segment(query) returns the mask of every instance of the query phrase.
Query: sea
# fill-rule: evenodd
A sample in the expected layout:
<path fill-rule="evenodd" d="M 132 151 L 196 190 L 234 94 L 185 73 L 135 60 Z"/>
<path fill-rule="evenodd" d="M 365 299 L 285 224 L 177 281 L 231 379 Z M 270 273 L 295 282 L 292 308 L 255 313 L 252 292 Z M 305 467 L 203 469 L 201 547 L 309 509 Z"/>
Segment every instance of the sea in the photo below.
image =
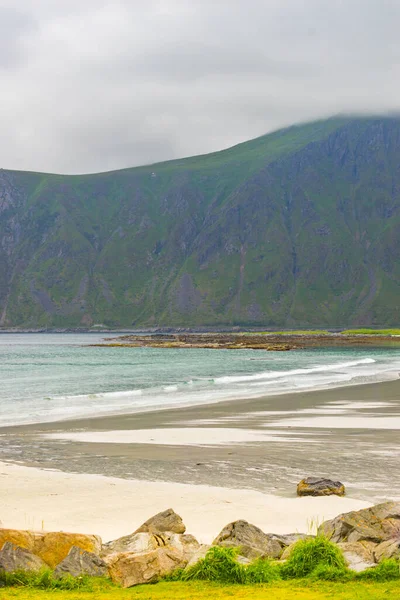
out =
<path fill-rule="evenodd" d="M 107 337 L 103 334 L 51 333 L 2 334 L 0 338 L 0 427 L 60 421 L 69 419 L 144 412 L 176 407 L 214 403 L 237 399 L 254 398 L 291 392 L 328 388 L 397 379 L 400 371 L 400 348 L 326 348 L 273 352 L 257 350 L 173 349 L 97 347 Z"/>

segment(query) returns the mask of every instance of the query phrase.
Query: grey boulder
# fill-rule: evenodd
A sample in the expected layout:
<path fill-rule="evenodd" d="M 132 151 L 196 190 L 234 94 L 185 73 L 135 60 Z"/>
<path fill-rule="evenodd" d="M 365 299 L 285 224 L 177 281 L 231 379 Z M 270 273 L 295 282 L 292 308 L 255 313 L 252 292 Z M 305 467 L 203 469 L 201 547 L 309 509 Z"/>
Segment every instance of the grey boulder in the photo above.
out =
<path fill-rule="evenodd" d="M 6 542 L 3 546 L 0 552 L 0 571 L 13 572 L 20 570 L 27 571 L 38 571 L 43 568 L 48 568 L 48 565 L 39 557 L 28 550 L 15 545 L 11 542 Z"/>
<path fill-rule="evenodd" d="M 57 565 L 54 572 L 54 577 L 59 578 L 67 574 L 69 574 L 75 577 L 85 575 L 101 577 L 107 575 L 108 571 L 107 565 L 100 557 L 93 553 L 83 550 L 79 547 L 73 546 L 70 550 L 66 558 Z"/>
<path fill-rule="evenodd" d="M 369 508 L 342 514 L 332 520 L 326 521 L 320 526 L 318 532 L 327 537 L 333 542 L 356 542 L 364 540 L 379 543 L 400 537 L 400 502 L 386 502 L 381 504 L 373 506 Z"/>
<path fill-rule="evenodd" d="M 266 534 L 259 528 L 243 520 L 238 520 L 225 526 L 213 542 L 213 545 L 224 547 L 239 547 L 241 555 L 252 560 L 258 557 L 262 557 L 279 558 L 282 553 L 283 547 L 273 534 Z"/>

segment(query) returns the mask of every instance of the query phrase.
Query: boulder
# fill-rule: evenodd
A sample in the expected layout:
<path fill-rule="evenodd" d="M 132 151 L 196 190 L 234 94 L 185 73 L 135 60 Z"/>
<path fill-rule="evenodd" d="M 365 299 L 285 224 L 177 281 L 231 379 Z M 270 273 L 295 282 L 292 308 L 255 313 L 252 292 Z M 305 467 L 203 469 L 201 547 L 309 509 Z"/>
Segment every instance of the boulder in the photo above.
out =
<path fill-rule="evenodd" d="M 264 557 L 279 558 L 282 553 L 282 546 L 273 534 L 266 534 L 259 528 L 243 520 L 239 520 L 226 525 L 213 542 L 213 545 L 225 547 L 240 547 L 240 554 L 245 557 L 250 559 L 254 559 L 258 557 Z"/>
<path fill-rule="evenodd" d="M 0 529 L 0 549 L 6 542 L 10 542 L 15 545 L 28 550 L 39 557 L 48 565 L 53 568 L 61 562 L 68 554 L 73 545 L 89 552 L 99 554 L 101 549 L 101 538 L 97 536 L 93 535 L 59 532 L 33 532 L 21 530 L 5 529 Z"/>
<path fill-rule="evenodd" d="M 160 542 L 160 538 L 152 533 L 134 533 L 103 544 L 101 552 L 102 557 L 115 553 L 127 552 L 136 553 L 146 553 L 156 549 L 164 544 Z"/>
<path fill-rule="evenodd" d="M 159 513 L 149 519 L 138 528 L 134 533 L 154 533 L 171 532 L 179 534 L 185 533 L 186 529 L 181 517 L 175 513 L 173 509 L 168 509 Z"/>
<path fill-rule="evenodd" d="M 309 477 L 300 481 L 297 487 L 297 496 L 319 496 L 336 495 L 341 496 L 345 495 L 345 486 L 341 482 L 319 477 Z"/>
<path fill-rule="evenodd" d="M 400 537 L 400 502 L 386 502 L 369 508 L 342 514 L 332 520 L 326 521 L 320 526 L 318 532 L 327 537 L 334 542 L 356 542 L 364 540 L 371 541 L 377 543 Z"/>
<path fill-rule="evenodd" d="M 37 534 L 33 552 L 42 558 L 48 564 L 53 568 L 57 566 L 69 553 L 72 547 L 75 546 L 85 551 L 100 555 L 102 544 L 101 537 L 94 535 L 79 534 L 60 532 L 48 532 L 50 533 Z"/>
<path fill-rule="evenodd" d="M 165 533 L 161 536 L 165 539 L 166 546 L 175 548 L 178 551 L 182 553 L 184 560 L 190 561 L 192 557 L 199 549 L 200 545 L 196 538 L 192 535 L 188 534 L 171 534 L 167 538 Z"/>
<path fill-rule="evenodd" d="M 200 560 L 204 558 L 211 547 L 211 545 L 205 544 L 201 544 L 197 549 L 192 555 L 188 561 L 186 568 L 187 569 L 188 569 L 195 564 Z"/>
<path fill-rule="evenodd" d="M 182 553 L 182 554 L 188 561 L 200 545 L 194 536 L 186 534 L 179 534 L 168 532 L 158 534 L 148 533 L 135 533 L 110 542 L 103 545 L 101 555 L 103 557 L 114 553 L 129 552 L 139 554 L 149 552 L 164 547 L 173 547 Z"/>
<path fill-rule="evenodd" d="M 375 542 L 362 541 L 360 542 L 344 542 L 338 543 L 338 547 L 340 548 L 347 563 L 349 569 L 356 572 L 360 572 L 372 567 L 376 566 L 374 558 L 374 550 L 376 546 Z"/>
<path fill-rule="evenodd" d="M 4 528 L 0 528 L 0 550 L 7 541 L 15 545 L 33 552 L 35 543 L 35 536 L 32 532 L 23 530 L 19 530 Z"/>
<path fill-rule="evenodd" d="M 15 529 L 0 529 L 0 548 L 7 542 L 26 549 L 40 557 L 46 564 L 53 568 L 65 558 L 73 546 L 77 546 L 83 550 L 96 554 L 100 554 L 101 546 L 101 538 L 96 535 L 88 535 L 81 533 L 65 533 L 62 531 L 56 531 L 47 533 L 43 531 L 26 531 Z"/>
<path fill-rule="evenodd" d="M 113 581 L 125 588 L 137 585 L 156 582 L 160 578 L 170 573 L 178 568 L 184 568 L 187 563 L 181 552 L 171 546 L 167 546 L 150 552 L 140 554 L 132 553 L 120 553 L 110 555 L 105 559 L 109 569 L 109 573 Z"/>
<path fill-rule="evenodd" d="M 383 542 L 377 545 L 374 550 L 374 557 L 376 562 L 380 562 L 385 559 L 393 558 L 400 559 L 400 538 L 396 539 L 390 539 Z"/>
<path fill-rule="evenodd" d="M 75 577 L 86 575 L 97 577 L 99 577 L 107 575 L 108 571 L 107 565 L 100 557 L 93 553 L 84 550 L 74 545 L 70 550 L 66 558 L 58 564 L 54 571 L 54 577 L 59 578 L 67 574 L 69 574 Z"/>
<path fill-rule="evenodd" d="M 275 540 L 281 545 L 282 549 L 284 549 L 300 540 L 311 539 L 315 537 L 314 535 L 298 533 L 293 533 L 289 534 L 268 534 L 271 540 Z"/>
<path fill-rule="evenodd" d="M 43 568 L 48 568 L 48 565 L 40 558 L 27 549 L 17 546 L 11 542 L 6 542 L 0 551 L 0 571 L 11 572 L 20 570 L 29 571 L 38 571 Z"/>

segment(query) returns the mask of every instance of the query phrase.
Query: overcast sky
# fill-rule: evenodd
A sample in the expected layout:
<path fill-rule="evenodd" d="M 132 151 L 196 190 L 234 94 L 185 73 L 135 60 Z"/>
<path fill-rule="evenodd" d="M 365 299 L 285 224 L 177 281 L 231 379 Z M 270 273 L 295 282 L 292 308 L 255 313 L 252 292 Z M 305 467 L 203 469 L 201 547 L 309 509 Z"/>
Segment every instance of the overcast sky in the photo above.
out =
<path fill-rule="evenodd" d="M 75 173 L 115 169 L 221 149 L 292 123 L 349 111 L 372 112 L 400 110 L 400 0 L 112 0 L 0 0 L 0 121 L 1 127 L 0 166 L 6 168 Z"/>

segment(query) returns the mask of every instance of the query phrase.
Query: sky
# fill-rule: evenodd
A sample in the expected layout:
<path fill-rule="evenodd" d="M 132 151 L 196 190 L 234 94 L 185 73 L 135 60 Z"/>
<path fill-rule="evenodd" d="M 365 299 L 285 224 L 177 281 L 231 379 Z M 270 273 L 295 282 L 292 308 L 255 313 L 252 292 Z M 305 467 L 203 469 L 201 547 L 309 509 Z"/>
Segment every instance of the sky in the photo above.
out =
<path fill-rule="evenodd" d="M 287 125 L 341 113 L 386 113 L 400 110 L 400 0 L 112 0 L 0 0 L 0 168 L 66 173 L 96 172 L 128 167 L 219 150 Z"/>

